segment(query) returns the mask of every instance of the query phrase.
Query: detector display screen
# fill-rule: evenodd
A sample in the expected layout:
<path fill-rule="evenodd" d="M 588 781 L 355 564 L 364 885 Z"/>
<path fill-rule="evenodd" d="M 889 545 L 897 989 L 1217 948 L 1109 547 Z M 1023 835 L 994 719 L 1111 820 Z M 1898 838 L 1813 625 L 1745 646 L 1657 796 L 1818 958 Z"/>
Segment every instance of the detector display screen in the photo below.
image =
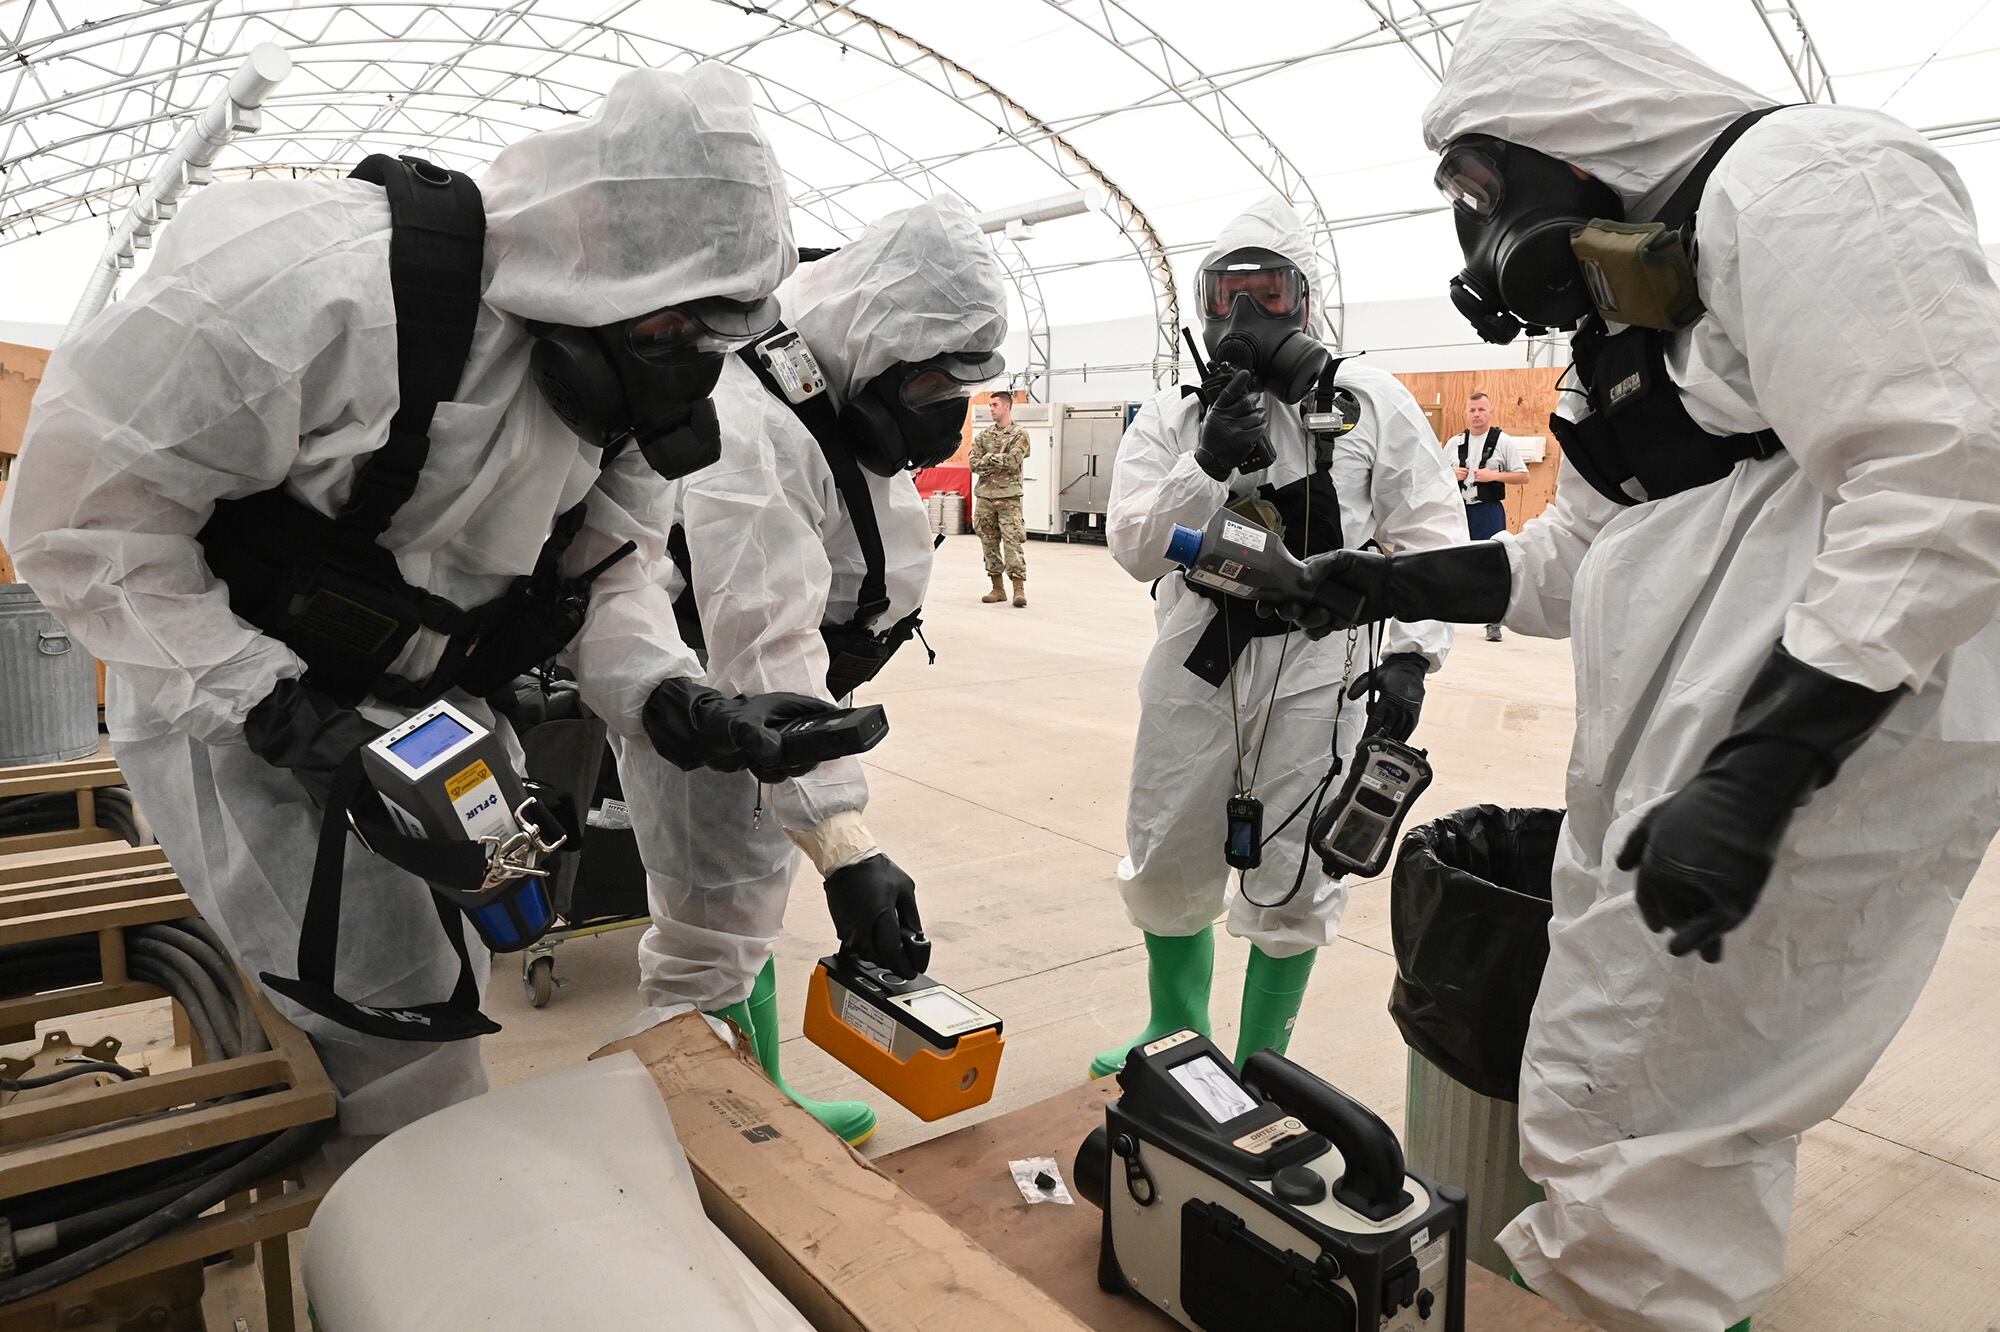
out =
<path fill-rule="evenodd" d="M 949 991 L 934 988 L 921 991 L 906 999 L 906 1008 L 915 1017 L 937 1031 L 950 1032 L 967 1024 L 990 1021 L 989 1016 Z"/>
<path fill-rule="evenodd" d="M 1203 1055 L 1170 1068 L 1171 1075 L 1217 1123 L 1226 1123 L 1255 1109 L 1257 1103 L 1250 1098 L 1237 1081 L 1210 1056 Z"/>
<path fill-rule="evenodd" d="M 387 747 L 393 755 L 411 769 L 420 771 L 458 743 L 473 734 L 449 715 L 440 714 L 404 736 L 389 743 Z"/>

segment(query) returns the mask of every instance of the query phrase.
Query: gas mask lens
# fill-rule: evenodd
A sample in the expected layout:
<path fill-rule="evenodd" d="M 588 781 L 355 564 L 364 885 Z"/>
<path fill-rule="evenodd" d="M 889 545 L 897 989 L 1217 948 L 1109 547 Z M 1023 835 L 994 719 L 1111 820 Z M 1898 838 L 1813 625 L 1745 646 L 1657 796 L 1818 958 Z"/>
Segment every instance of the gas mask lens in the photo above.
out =
<path fill-rule="evenodd" d="M 955 398 L 960 399 L 969 397 L 974 386 L 959 381 L 943 370 L 935 369 L 921 369 L 901 384 L 900 394 L 903 405 L 916 411 L 944 404 Z"/>
<path fill-rule="evenodd" d="M 755 302 L 743 302 L 720 298 L 710 298 L 662 309 L 627 324 L 625 334 L 627 347 L 636 358 L 655 363 L 678 361 L 691 356 L 727 354 L 769 332 L 779 319 L 779 304 L 774 297 Z"/>
<path fill-rule="evenodd" d="M 1440 192 L 1455 208 L 1481 218 L 1491 217 L 1499 208 L 1504 198 L 1504 178 L 1497 163 L 1486 153 L 1476 148 L 1458 146 L 1448 149 L 1434 176 L 1434 183 Z"/>
<path fill-rule="evenodd" d="M 1246 293 L 1263 313 L 1276 318 L 1292 318 L 1300 313 L 1307 298 L 1307 285 L 1303 275 L 1297 268 L 1289 266 L 1265 268 L 1247 261 L 1204 270 L 1201 274 L 1201 301 L 1205 319 L 1222 320 L 1228 317 L 1238 295 Z"/>

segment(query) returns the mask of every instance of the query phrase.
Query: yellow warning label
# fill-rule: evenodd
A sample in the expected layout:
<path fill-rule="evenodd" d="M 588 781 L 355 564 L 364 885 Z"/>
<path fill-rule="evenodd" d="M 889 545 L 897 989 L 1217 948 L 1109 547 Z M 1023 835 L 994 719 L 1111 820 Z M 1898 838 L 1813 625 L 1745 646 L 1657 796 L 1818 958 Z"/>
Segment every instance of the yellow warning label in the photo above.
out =
<path fill-rule="evenodd" d="M 474 762 L 449 778 L 447 782 L 447 790 L 449 798 L 455 801 L 481 783 L 492 780 L 492 772 L 482 759 Z"/>

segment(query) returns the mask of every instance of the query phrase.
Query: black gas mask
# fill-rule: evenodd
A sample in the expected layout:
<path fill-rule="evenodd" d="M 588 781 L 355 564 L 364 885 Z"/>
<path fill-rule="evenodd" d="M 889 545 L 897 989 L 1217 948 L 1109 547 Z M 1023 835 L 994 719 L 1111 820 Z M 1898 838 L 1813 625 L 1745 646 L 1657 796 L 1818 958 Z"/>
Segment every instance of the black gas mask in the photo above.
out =
<path fill-rule="evenodd" d="M 1272 250 L 1252 247 L 1233 250 L 1202 268 L 1199 281 L 1204 343 L 1215 361 L 1252 372 L 1264 388 L 1288 404 L 1302 401 L 1331 358 L 1327 348 L 1305 331 L 1310 315 L 1310 293 L 1306 278 L 1295 264 Z"/>
<path fill-rule="evenodd" d="M 720 459 L 720 431 L 711 395 L 730 352 L 768 331 L 778 320 L 779 303 L 771 297 L 750 303 L 713 298 L 665 308 L 642 317 L 589 329 L 532 322 L 527 326 L 536 339 L 530 370 L 550 408 L 585 442 L 613 451 L 629 438 L 656 472 L 668 479 L 682 478 Z"/>
<path fill-rule="evenodd" d="M 1571 243 L 1573 233 L 1595 219 L 1623 220 L 1623 203 L 1609 187 L 1544 154 L 1487 135 L 1466 135 L 1446 147 L 1434 181 L 1453 206 L 1455 224 L 1467 266 L 1450 284 L 1452 301 L 1485 341 L 1508 344 L 1525 328 L 1532 334 L 1574 327 L 1594 306 Z"/>
<path fill-rule="evenodd" d="M 840 417 L 858 461 L 872 472 L 891 478 L 902 471 L 940 465 L 955 453 L 961 441 L 970 398 L 977 386 L 1004 372 L 1004 359 L 999 352 L 942 354 L 920 362 L 900 362 L 873 378 L 842 409 Z"/>

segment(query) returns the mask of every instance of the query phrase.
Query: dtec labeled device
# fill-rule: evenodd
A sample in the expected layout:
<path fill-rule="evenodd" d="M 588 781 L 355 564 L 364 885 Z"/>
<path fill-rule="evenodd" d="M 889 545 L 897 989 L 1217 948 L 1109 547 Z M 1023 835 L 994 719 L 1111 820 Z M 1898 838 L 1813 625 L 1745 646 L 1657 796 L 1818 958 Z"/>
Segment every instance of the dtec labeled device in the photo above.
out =
<path fill-rule="evenodd" d="M 534 942 L 555 923 L 541 862 L 566 841 L 529 793 L 496 734 L 449 703 L 440 701 L 426 707 L 362 748 L 364 770 L 398 829 L 411 838 L 475 841 L 486 848 L 486 874 L 478 889 L 468 889 L 432 882 L 431 887 L 465 910 L 484 942 L 495 952 L 517 951 Z"/>
<path fill-rule="evenodd" d="M 810 978 L 804 1024 L 807 1037 L 921 1119 L 931 1121 L 986 1103 L 991 1098 L 1004 1045 L 1001 1018 L 924 974 L 908 980 L 843 953 L 822 959 Z"/>
<path fill-rule="evenodd" d="M 1188 1029 L 1132 1050 L 1118 1078 L 1124 1093 L 1077 1154 L 1073 1177 L 1083 1195 L 1103 1211 L 1098 1283 L 1110 1293 L 1134 1293 L 1198 1332 L 1266 1332 L 1293 1328 L 1325 1332 L 1464 1332 L 1467 1194 L 1406 1173 L 1401 1146 L 1382 1119 L 1312 1074 L 1268 1050 L 1250 1056 L 1240 1076 L 1211 1041 Z"/>

